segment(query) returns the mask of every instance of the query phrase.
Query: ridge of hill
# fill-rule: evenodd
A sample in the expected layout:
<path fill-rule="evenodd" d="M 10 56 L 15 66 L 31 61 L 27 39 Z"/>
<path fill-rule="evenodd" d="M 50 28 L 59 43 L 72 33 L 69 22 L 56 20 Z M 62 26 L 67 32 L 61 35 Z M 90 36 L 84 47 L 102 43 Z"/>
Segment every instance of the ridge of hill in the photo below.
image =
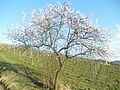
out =
<path fill-rule="evenodd" d="M 120 60 L 116 60 L 114 61 L 110 62 L 113 64 L 120 65 Z"/>

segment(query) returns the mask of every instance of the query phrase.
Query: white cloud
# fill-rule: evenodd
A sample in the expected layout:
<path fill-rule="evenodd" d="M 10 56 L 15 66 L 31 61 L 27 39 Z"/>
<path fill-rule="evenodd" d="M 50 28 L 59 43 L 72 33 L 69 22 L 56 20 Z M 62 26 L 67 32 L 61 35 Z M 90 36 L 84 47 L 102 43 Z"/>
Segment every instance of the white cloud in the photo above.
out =
<path fill-rule="evenodd" d="M 119 45 L 120 45 L 120 24 L 116 24 L 115 27 L 116 28 L 112 30 L 111 35 L 111 44 L 116 46 Z"/>
<path fill-rule="evenodd" d="M 111 34 L 110 38 L 110 42 L 108 44 L 110 48 L 110 50 L 113 54 L 115 56 L 119 57 L 120 55 L 120 24 L 116 24 L 114 30 L 113 28 Z M 120 61 L 120 58 L 113 58 L 115 59 L 119 59 Z"/>

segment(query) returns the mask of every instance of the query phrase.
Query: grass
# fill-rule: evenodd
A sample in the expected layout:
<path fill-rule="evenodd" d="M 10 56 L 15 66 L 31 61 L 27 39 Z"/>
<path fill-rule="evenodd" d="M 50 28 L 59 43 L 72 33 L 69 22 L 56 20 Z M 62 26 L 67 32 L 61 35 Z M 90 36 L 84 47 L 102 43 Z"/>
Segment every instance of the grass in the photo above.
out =
<path fill-rule="evenodd" d="M 30 50 L 23 52 L 18 48 L 6 45 L 0 45 L 0 49 L 2 46 L 4 49 L 0 51 L 0 76 L 3 77 L 9 77 L 11 86 L 15 88 L 14 90 L 47 90 L 47 88 L 44 88 L 48 82 L 50 78 L 50 77 L 54 75 L 54 71 L 58 68 L 56 57 L 52 54 L 42 52 L 34 51 L 35 50 L 30 51 Z M 73 90 L 84 90 L 82 89 L 89 90 L 120 90 L 120 66 L 112 65 L 109 66 L 101 64 L 97 62 L 89 60 L 76 58 L 74 58 L 67 61 L 66 62 L 64 68 L 61 72 L 59 76 L 59 83 L 61 83 L 65 85 L 67 85 Z M 4 86 L 0 85 L 0 90 L 2 90 L 1 88 Z M 26 73 L 27 70 L 30 73 Z M 64 60 L 64 56 L 60 56 L 63 57 Z M 30 74 L 30 78 L 29 76 Z"/>

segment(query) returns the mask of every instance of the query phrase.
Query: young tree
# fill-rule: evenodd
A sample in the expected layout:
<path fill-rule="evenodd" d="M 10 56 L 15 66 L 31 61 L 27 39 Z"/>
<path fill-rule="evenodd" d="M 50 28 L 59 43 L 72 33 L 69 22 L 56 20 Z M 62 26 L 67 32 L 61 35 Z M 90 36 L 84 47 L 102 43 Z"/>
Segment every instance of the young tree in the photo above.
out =
<path fill-rule="evenodd" d="M 55 5 L 49 4 L 46 8 L 38 10 L 34 10 L 32 11 L 32 15 L 30 19 L 30 24 L 21 29 L 15 29 L 16 33 L 12 33 L 11 38 L 18 41 L 23 43 L 26 46 L 35 47 L 40 48 L 40 47 L 44 49 L 47 48 L 55 54 L 59 63 L 59 67 L 57 71 L 55 73 L 55 77 L 53 83 L 52 89 L 55 89 L 56 87 L 58 76 L 64 65 L 64 62 L 71 58 L 81 56 L 88 56 L 94 54 L 98 57 L 100 56 L 104 57 L 107 53 L 106 43 L 108 40 L 106 33 L 106 29 L 102 29 L 96 24 L 92 24 L 92 18 L 91 20 L 89 16 L 85 16 L 80 12 L 79 11 L 75 12 L 73 8 L 71 8 L 71 3 L 69 2 L 62 2 L 64 3 L 59 3 Z M 65 60 L 62 59 L 60 55 L 62 54 L 66 57 Z"/>

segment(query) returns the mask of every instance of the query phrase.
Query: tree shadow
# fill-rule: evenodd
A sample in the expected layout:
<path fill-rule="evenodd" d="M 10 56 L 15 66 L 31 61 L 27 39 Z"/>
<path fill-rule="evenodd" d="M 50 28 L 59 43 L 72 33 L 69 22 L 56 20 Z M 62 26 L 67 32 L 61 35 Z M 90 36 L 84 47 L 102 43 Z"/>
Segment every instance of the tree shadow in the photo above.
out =
<path fill-rule="evenodd" d="M 3 62 L 0 62 L 0 74 L 7 71 L 11 71 L 24 77 L 31 81 L 36 87 L 41 88 L 48 88 L 46 84 L 45 86 L 45 84 L 41 82 L 36 78 L 31 75 L 31 72 L 38 73 L 34 71 L 36 70 L 30 69 L 30 68 L 20 64 L 13 64 L 3 61 L 5 62 L 1 61 Z M 21 71 L 23 72 L 20 72 Z"/>
<path fill-rule="evenodd" d="M 0 62 L 0 74 L 3 72 L 8 71 L 12 71 L 16 73 L 17 71 L 17 69 L 13 66 L 14 65 L 7 62 L 3 61 L 5 62 Z"/>

